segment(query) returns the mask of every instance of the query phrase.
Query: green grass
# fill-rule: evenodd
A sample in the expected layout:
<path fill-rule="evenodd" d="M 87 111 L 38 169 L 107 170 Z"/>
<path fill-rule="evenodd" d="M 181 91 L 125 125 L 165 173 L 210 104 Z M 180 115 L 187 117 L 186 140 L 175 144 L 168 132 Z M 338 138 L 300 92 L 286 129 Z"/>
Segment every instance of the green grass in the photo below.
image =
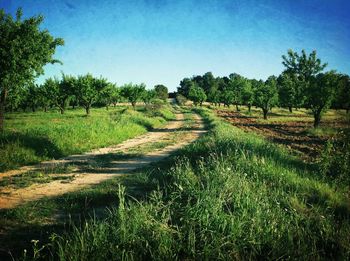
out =
<path fill-rule="evenodd" d="M 42 183 L 47 183 L 56 180 L 60 180 L 68 182 L 74 179 L 74 176 L 70 175 L 63 175 L 67 173 L 71 173 L 74 167 L 70 165 L 63 165 L 61 166 L 57 165 L 57 166 L 49 168 L 38 170 L 26 172 L 21 174 L 7 177 L 3 177 L 0 181 L 0 189 L 5 187 L 10 188 L 20 188 L 27 187 L 33 184 Z"/>
<path fill-rule="evenodd" d="M 20 166 L 37 163 L 44 160 L 55 159 L 72 154 L 81 153 L 95 148 L 102 147 L 118 143 L 146 132 L 148 130 L 159 127 L 167 121 L 175 117 L 172 111 L 169 107 L 165 106 L 161 109 L 156 111 L 146 111 L 141 107 L 134 111 L 123 107 L 111 108 L 108 112 L 104 109 L 92 109 L 91 116 L 85 117 L 83 109 L 71 110 L 67 110 L 65 114 L 61 115 L 56 112 L 16 113 L 7 114 L 5 131 L 0 136 L 0 171 L 18 168 Z"/>
<path fill-rule="evenodd" d="M 216 118 L 209 111 L 200 111 L 206 117 L 210 132 L 199 140 L 179 152 L 178 157 L 155 167 L 140 171 L 139 175 L 134 175 L 119 181 L 127 187 L 119 186 L 117 180 L 109 181 L 90 190 L 91 200 L 101 204 L 106 194 L 96 192 L 108 187 L 108 194 L 118 206 L 110 208 L 108 213 L 102 218 L 94 218 L 74 227 L 63 235 L 54 234 L 46 248 L 36 254 L 45 258 L 47 248 L 54 259 L 67 260 L 128 260 L 151 259 L 158 260 L 181 259 L 191 260 L 196 259 L 296 259 L 349 259 L 350 251 L 350 212 L 348 187 L 327 182 L 305 163 L 290 155 L 288 151 L 252 133 L 246 133 Z M 146 193 L 147 197 L 137 197 L 137 190 Z M 72 200 L 69 202 L 82 202 L 84 197 L 79 196 L 80 200 Z M 11 213 L 21 213 L 19 209 Z M 83 195 L 79 192 L 72 195 Z"/>

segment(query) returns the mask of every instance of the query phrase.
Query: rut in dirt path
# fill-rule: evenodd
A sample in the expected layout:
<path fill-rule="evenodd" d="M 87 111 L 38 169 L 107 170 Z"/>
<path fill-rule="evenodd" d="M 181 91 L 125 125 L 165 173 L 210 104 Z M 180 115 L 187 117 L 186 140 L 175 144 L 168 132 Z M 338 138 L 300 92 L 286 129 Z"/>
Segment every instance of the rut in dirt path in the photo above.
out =
<path fill-rule="evenodd" d="M 184 123 L 184 116 L 181 112 L 176 115 L 176 120 L 169 123 L 163 128 L 154 130 L 147 133 L 136 138 L 128 140 L 118 145 L 100 149 L 80 155 L 73 155 L 63 159 L 45 162 L 32 167 L 24 167 L 17 171 L 12 171 L 8 173 L 4 173 L 1 177 L 11 176 L 20 174 L 29 170 L 41 170 L 39 169 L 60 165 L 74 164 L 75 168 L 71 173 L 65 175 L 71 175 L 73 180 L 69 182 L 58 180 L 43 184 L 34 184 L 28 187 L 19 189 L 9 188 L 0 189 L 0 209 L 5 209 L 12 208 L 24 203 L 46 197 L 56 196 L 75 191 L 101 182 L 114 177 L 126 174 L 136 169 L 144 167 L 150 163 L 160 161 L 182 147 L 192 142 L 205 132 L 203 121 L 197 114 L 193 114 L 194 122 L 193 126 L 186 130 L 182 130 Z M 181 130 L 181 137 L 176 137 L 174 142 L 161 148 L 147 152 L 143 155 L 137 155 L 126 159 L 115 157 L 118 152 L 123 152 L 146 145 L 150 145 L 168 141 L 174 135 L 178 134 Z M 107 161 L 100 165 L 95 164 L 102 157 L 107 157 Z"/>

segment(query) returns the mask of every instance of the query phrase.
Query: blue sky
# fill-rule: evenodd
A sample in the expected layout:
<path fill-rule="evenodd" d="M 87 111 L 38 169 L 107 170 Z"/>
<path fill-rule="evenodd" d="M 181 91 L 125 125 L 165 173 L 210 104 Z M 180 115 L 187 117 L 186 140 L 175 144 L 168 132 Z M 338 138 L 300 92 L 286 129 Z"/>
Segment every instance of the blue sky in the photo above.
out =
<path fill-rule="evenodd" d="M 277 75 L 282 71 L 281 56 L 290 48 L 299 51 L 304 48 L 308 51 L 316 49 L 320 58 L 329 64 L 327 68 L 350 74 L 350 2 L 334 0 L 252 1 L 218 0 L 214 1 L 176 0 L 169 1 L 145 0 L 114 1 L 110 0 L 63 1 L 55 0 L 0 0 L 0 7 L 13 14 L 21 6 L 26 17 L 41 13 L 45 18 L 42 27 L 48 29 L 54 36 L 64 38 L 65 46 L 58 48 L 55 56 L 65 64 L 45 66 L 45 74 L 39 81 L 54 75 L 60 76 L 60 72 L 76 75 L 89 72 L 97 76 L 101 75 L 119 85 L 129 82 L 139 83 L 144 82 L 150 87 L 160 83 L 164 84 L 174 91 L 182 78 L 211 71 L 216 76 L 223 76 L 235 72 L 251 78 L 264 79 L 273 74 Z"/>

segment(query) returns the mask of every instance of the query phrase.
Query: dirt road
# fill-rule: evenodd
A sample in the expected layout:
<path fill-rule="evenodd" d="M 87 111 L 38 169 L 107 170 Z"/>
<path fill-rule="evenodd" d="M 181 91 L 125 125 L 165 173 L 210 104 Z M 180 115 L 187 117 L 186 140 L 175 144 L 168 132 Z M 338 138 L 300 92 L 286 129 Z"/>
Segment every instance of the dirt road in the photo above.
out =
<path fill-rule="evenodd" d="M 167 157 L 180 148 L 192 142 L 205 132 L 203 121 L 198 115 L 194 114 L 191 128 L 184 129 L 184 114 L 176 113 L 176 120 L 170 122 L 163 128 L 154 130 L 133 139 L 128 140 L 118 145 L 99 149 L 80 155 L 73 155 L 63 159 L 44 162 L 36 166 L 24 167 L 18 170 L 6 172 L 0 174 L 0 179 L 9 178 L 16 175 L 30 171 L 37 171 L 62 165 L 74 165 L 74 170 L 70 173 L 64 175 L 73 177 L 69 182 L 60 180 L 56 180 L 45 184 L 34 184 L 24 188 L 16 188 L 8 187 L 0 188 L 0 209 L 4 209 L 13 208 L 20 204 L 46 197 L 58 196 L 68 192 L 72 192 L 117 176 L 126 174 L 132 171 L 143 167 L 153 162 L 159 161 Z M 123 157 L 123 152 L 134 151 L 142 151 L 145 153 Z"/>

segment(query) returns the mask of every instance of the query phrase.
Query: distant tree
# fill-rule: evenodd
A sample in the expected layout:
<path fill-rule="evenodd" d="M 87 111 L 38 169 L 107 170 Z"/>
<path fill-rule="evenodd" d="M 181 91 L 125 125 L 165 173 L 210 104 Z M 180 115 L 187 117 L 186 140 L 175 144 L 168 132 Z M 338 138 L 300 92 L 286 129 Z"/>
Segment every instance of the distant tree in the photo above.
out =
<path fill-rule="evenodd" d="M 188 78 L 184 78 L 180 83 L 180 86 L 178 88 L 178 93 L 186 97 L 187 98 L 189 98 L 189 91 L 192 86 L 193 86 L 193 82 L 192 80 Z"/>
<path fill-rule="evenodd" d="M 333 106 L 338 109 L 345 109 L 348 114 L 350 110 L 350 79 L 349 75 L 342 74 L 344 75 L 338 75 L 338 82 L 336 96 Z"/>
<path fill-rule="evenodd" d="M 99 96 L 99 93 L 105 89 L 108 85 L 108 82 L 103 78 L 95 78 L 90 74 L 85 74 L 87 75 L 79 76 L 78 78 L 75 85 L 76 93 L 79 100 L 79 102 L 85 109 L 87 115 L 89 115 L 92 104 L 96 102 Z"/>
<path fill-rule="evenodd" d="M 110 83 L 106 83 L 108 84 L 99 92 L 99 99 L 98 97 L 99 102 L 103 104 L 106 108 L 108 111 L 110 104 L 118 102 L 118 98 L 116 98 L 116 94 L 117 92 L 115 84 Z"/>
<path fill-rule="evenodd" d="M 189 91 L 189 99 L 193 101 L 194 105 L 197 106 L 198 104 L 199 103 L 201 107 L 202 105 L 202 104 L 206 99 L 207 97 L 203 89 L 195 84 L 193 84 Z"/>
<path fill-rule="evenodd" d="M 282 63 L 286 68 L 286 72 L 290 73 L 295 74 L 300 78 L 308 83 L 311 81 L 312 77 L 316 76 L 318 73 L 322 72 L 327 65 L 327 63 L 322 63 L 318 57 L 317 59 L 317 54 L 315 50 L 308 55 L 305 50 L 302 50 L 300 55 L 289 48 L 287 55 L 282 55 L 282 59 L 283 59 Z"/>
<path fill-rule="evenodd" d="M 282 107 L 287 107 L 292 114 L 292 107 L 296 107 L 297 101 L 296 91 L 297 79 L 293 78 L 294 74 L 284 72 L 279 76 L 277 81 L 278 83 L 279 102 Z"/>
<path fill-rule="evenodd" d="M 325 73 L 321 73 L 313 77 L 312 77 L 311 81 L 306 90 L 307 97 L 306 104 L 311 110 L 313 114 L 314 118 L 314 127 L 316 128 L 319 126 L 323 113 L 330 107 L 331 103 L 334 98 L 336 92 L 336 88 L 339 79 L 334 71 L 332 71 Z"/>
<path fill-rule="evenodd" d="M 230 83 L 229 82 L 230 90 L 232 90 L 234 94 L 234 102 L 233 102 L 236 106 L 236 110 L 239 111 L 239 104 L 243 103 L 242 102 L 242 96 L 243 90 L 245 86 L 247 83 L 246 79 L 240 75 L 236 73 L 234 73 L 229 75 Z"/>
<path fill-rule="evenodd" d="M 52 103 L 52 100 L 50 96 L 49 95 L 49 90 L 46 89 L 47 85 L 46 87 L 43 83 L 42 85 L 38 85 L 37 92 L 37 93 L 38 106 L 42 107 L 42 108 L 46 113 L 49 107 Z"/>
<path fill-rule="evenodd" d="M 248 111 L 251 112 L 251 106 L 253 105 L 254 99 L 254 90 L 252 86 L 252 82 L 247 80 L 246 79 L 242 92 L 242 100 L 243 104 L 247 106 L 248 107 Z"/>
<path fill-rule="evenodd" d="M 168 88 L 165 86 L 161 84 L 159 84 L 154 86 L 154 89 L 156 93 L 157 98 L 161 99 L 165 101 L 167 100 L 168 96 Z"/>
<path fill-rule="evenodd" d="M 26 102 L 28 107 L 31 108 L 32 112 L 35 112 L 37 107 L 38 107 L 39 103 L 39 98 L 38 100 L 39 93 L 38 86 L 33 83 L 29 84 L 28 83 L 27 90 L 27 94 L 26 98 L 27 100 Z"/>
<path fill-rule="evenodd" d="M 133 107 L 135 109 L 137 101 L 141 100 L 143 96 L 146 89 L 146 88 L 145 84 L 141 83 L 142 84 L 136 84 L 128 83 L 130 84 L 125 84 L 125 85 L 121 87 L 121 92 L 122 96 L 126 98 L 131 104 Z"/>
<path fill-rule="evenodd" d="M 319 73 L 322 72 L 327 65 L 327 63 L 322 63 L 318 57 L 317 59 L 317 54 L 315 50 L 308 54 L 303 49 L 300 54 L 290 49 L 286 55 L 282 55 L 282 63 L 286 68 L 284 72 L 292 76 L 295 86 L 295 107 L 298 108 L 304 105 L 307 98 L 305 94 L 306 90 L 315 76 Z"/>
<path fill-rule="evenodd" d="M 45 91 L 52 101 L 53 104 L 59 109 L 61 114 L 64 114 L 68 99 L 70 95 L 70 87 L 68 90 L 68 86 L 67 81 L 71 81 L 69 80 L 71 79 L 66 76 L 64 76 L 64 80 L 60 81 L 56 78 L 49 78 L 44 82 L 43 87 Z"/>
<path fill-rule="evenodd" d="M 155 90 L 145 90 L 142 96 L 142 99 L 146 105 L 151 103 L 151 101 L 157 97 L 157 94 Z"/>
<path fill-rule="evenodd" d="M 222 92 L 221 99 L 222 103 L 223 101 L 224 106 L 230 107 L 231 104 L 234 104 L 235 100 L 235 94 L 232 90 L 228 89 L 226 89 Z"/>
<path fill-rule="evenodd" d="M 257 88 L 255 92 L 255 101 L 256 105 L 262 109 L 264 119 L 267 119 L 267 115 L 273 106 L 277 104 L 278 100 L 278 94 L 277 90 L 276 77 L 274 76 L 270 76 L 266 81 L 265 83 L 261 82 L 257 85 Z"/>
<path fill-rule="evenodd" d="M 2 8 L 0 14 L 0 88 L 0 131 L 2 131 L 4 126 L 4 119 L 6 100 L 8 93 L 16 94 L 16 89 L 21 88 L 28 83 L 33 82 L 34 78 L 43 73 L 43 66 L 49 63 L 59 62 L 51 57 L 55 54 L 56 47 L 63 44 L 63 39 L 59 38 L 53 38 L 47 30 L 41 30 L 40 26 L 43 21 L 43 16 L 34 16 L 22 21 L 22 10 L 18 8 L 15 19 L 10 14 L 6 14 Z"/>

